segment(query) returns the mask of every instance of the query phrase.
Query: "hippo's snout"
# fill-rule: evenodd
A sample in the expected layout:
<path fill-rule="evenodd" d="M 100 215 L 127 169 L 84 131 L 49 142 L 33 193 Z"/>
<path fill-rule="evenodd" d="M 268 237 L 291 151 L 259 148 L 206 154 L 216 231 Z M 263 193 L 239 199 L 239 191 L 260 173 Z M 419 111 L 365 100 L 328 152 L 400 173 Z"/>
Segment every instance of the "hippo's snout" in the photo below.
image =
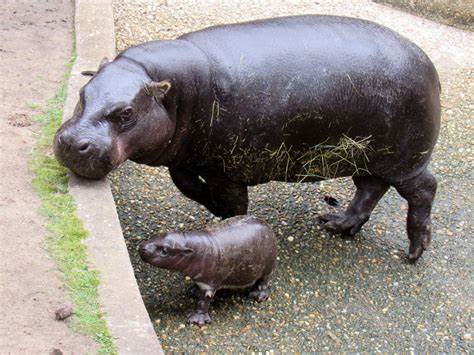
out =
<path fill-rule="evenodd" d="M 146 241 L 144 241 L 139 244 L 139 249 L 138 247 L 139 254 L 142 259 L 142 260 L 146 261 L 150 260 L 154 256 L 157 249 L 156 245 L 152 242 Z"/>
<path fill-rule="evenodd" d="M 92 156 L 97 149 L 92 143 L 92 140 L 87 138 L 81 139 L 75 139 L 72 134 L 67 131 L 58 132 L 56 142 L 62 150 L 68 150 L 73 153 L 76 152 L 80 155 L 86 157 Z"/>
<path fill-rule="evenodd" d="M 84 177 L 94 179 L 100 179 L 107 175 L 113 168 L 111 156 L 111 140 L 107 136 L 101 135 L 102 136 L 87 134 L 77 131 L 72 127 L 66 127 L 60 129 L 56 134 L 54 142 L 54 151 L 57 158 L 61 163 L 77 174 Z"/>

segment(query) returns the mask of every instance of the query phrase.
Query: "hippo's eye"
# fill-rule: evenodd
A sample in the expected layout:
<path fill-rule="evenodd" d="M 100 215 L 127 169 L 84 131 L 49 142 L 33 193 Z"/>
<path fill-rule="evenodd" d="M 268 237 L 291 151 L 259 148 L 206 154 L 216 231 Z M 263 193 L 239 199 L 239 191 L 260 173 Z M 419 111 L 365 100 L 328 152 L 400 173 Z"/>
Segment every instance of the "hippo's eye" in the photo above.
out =
<path fill-rule="evenodd" d="M 131 106 L 127 106 L 121 110 L 118 116 L 119 121 L 121 128 L 121 129 L 125 130 L 131 128 L 136 122 L 136 121 L 133 115 L 133 109 Z"/>
<path fill-rule="evenodd" d="M 132 107 L 128 106 L 123 109 L 122 110 L 120 114 L 121 118 L 129 118 L 132 114 L 133 110 Z"/>
<path fill-rule="evenodd" d="M 160 256 L 164 257 L 168 256 L 168 250 L 166 248 L 162 248 L 160 251 Z"/>

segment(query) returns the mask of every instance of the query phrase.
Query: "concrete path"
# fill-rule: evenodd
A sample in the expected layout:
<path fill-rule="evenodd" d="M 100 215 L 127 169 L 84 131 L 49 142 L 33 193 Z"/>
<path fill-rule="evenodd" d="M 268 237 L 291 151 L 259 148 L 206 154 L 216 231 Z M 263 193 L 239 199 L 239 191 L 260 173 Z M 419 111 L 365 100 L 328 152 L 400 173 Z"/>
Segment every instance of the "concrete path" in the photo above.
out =
<path fill-rule="evenodd" d="M 70 172 L 69 189 L 76 203 L 77 213 L 89 233 L 85 241 L 91 266 L 99 272 L 101 282 L 98 288 L 98 298 L 109 330 L 119 353 L 134 355 L 161 354 L 162 350 L 141 298 L 125 244 L 108 180 L 95 180 L 83 179 Z M 115 54 L 115 42 L 112 4 L 112 0 L 76 0 L 74 21 L 75 25 L 77 58 L 74 64 L 68 84 L 68 95 L 64 106 L 63 121 L 71 118 L 79 98 L 79 89 L 91 79 L 80 74 L 85 70 L 94 70 L 104 57 L 113 58 Z"/>

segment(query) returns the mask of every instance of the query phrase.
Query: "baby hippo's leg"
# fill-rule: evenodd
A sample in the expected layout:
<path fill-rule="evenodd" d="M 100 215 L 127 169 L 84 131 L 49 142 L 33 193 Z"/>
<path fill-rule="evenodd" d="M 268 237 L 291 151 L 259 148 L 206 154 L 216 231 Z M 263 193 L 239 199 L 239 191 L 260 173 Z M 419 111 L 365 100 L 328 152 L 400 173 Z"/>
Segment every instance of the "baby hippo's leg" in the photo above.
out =
<path fill-rule="evenodd" d="M 268 291 L 268 276 L 265 276 L 256 281 L 249 294 L 249 296 L 258 302 L 262 302 L 268 299 L 269 296 Z"/>
<path fill-rule="evenodd" d="M 188 317 L 188 324 L 194 324 L 200 326 L 211 323 L 211 319 L 208 312 L 210 304 L 213 298 L 216 291 L 215 289 L 207 285 L 199 284 L 198 282 L 199 289 L 197 293 L 198 301 L 196 309 Z"/>
<path fill-rule="evenodd" d="M 200 290 L 197 284 L 193 284 L 193 285 L 189 287 L 187 291 L 188 295 L 194 298 L 198 298 L 200 293 Z"/>

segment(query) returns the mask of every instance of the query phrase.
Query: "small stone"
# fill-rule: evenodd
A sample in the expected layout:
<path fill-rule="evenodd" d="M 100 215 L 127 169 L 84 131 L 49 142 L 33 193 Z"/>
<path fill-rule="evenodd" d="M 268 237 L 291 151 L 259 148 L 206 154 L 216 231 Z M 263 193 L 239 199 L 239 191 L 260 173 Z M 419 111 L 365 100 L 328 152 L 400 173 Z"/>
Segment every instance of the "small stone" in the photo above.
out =
<path fill-rule="evenodd" d="M 185 324 L 181 323 L 181 325 L 180 323 L 178 328 L 180 329 L 184 329 L 185 328 Z"/>
<path fill-rule="evenodd" d="M 62 304 L 55 312 L 55 316 L 56 320 L 63 320 L 71 316 L 73 312 L 73 308 L 71 304 Z"/>
<path fill-rule="evenodd" d="M 293 242 L 294 241 L 294 237 L 291 236 L 286 239 L 290 242 Z"/>
<path fill-rule="evenodd" d="M 337 336 L 335 334 L 328 330 L 326 333 L 327 333 L 328 337 L 329 337 L 335 342 L 339 344 L 341 342 Z"/>
<path fill-rule="evenodd" d="M 63 354 L 62 350 L 58 349 L 59 348 L 54 348 L 50 353 L 50 355 L 63 355 Z"/>
<path fill-rule="evenodd" d="M 467 341 L 471 341 L 472 339 L 472 335 L 469 333 L 467 333 L 463 335 L 462 338 L 463 340 Z"/>

